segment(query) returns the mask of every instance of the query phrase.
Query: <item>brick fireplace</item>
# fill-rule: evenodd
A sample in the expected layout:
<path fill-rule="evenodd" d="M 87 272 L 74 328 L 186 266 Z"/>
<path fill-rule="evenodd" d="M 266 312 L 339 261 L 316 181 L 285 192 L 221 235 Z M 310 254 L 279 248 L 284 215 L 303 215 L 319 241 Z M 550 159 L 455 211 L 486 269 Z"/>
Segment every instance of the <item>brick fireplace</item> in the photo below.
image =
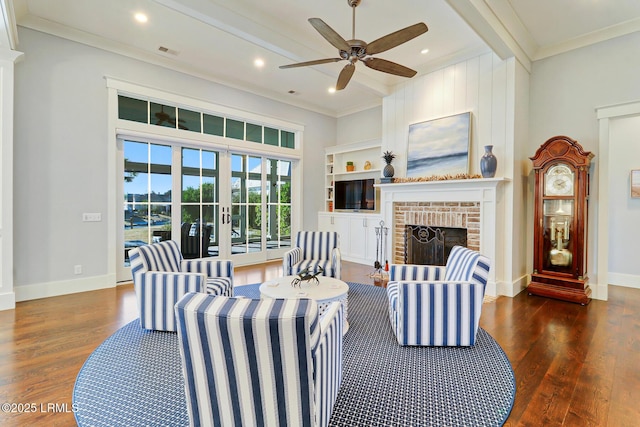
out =
<path fill-rule="evenodd" d="M 406 250 L 405 241 L 406 225 L 438 227 L 459 228 L 467 230 L 467 247 L 474 250 L 479 251 L 480 247 L 480 202 L 394 202 L 393 207 L 393 248 L 392 257 L 393 263 L 399 264 L 404 263 Z"/>
<path fill-rule="evenodd" d="M 503 222 L 499 216 L 503 210 L 497 208 L 500 201 L 498 187 L 505 179 L 470 179 L 466 180 L 435 181 L 379 184 L 381 198 L 381 212 L 390 236 L 387 255 L 390 263 L 404 264 L 405 225 L 420 225 L 442 227 L 463 228 L 467 230 L 467 247 L 478 251 L 489 258 L 492 262 L 486 293 L 493 296 L 497 295 L 496 282 L 500 280 L 504 268 L 503 261 L 501 236 L 498 231 L 498 224 Z"/>

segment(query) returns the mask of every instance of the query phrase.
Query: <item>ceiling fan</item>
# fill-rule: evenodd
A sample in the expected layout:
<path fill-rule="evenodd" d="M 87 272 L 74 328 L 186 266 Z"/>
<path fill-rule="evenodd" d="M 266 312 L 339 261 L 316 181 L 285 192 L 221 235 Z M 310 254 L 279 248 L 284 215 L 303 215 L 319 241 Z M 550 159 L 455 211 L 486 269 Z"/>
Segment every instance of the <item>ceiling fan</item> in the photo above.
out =
<path fill-rule="evenodd" d="M 355 70 L 355 63 L 359 60 L 368 67 L 375 70 L 404 77 L 413 77 L 417 72 L 405 66 L 383 59 L 371 57 L 371 56 L 388 50 L 406 42 L 428 31 L 428 27 L 423 23 L 418 23 L 382 37 L 368 44 L 361 40 L 355 39 L 355 10 L 362 0 L 346 0 L 353 12 L 352 21 L 352 40 L 346 40 L 319 18 L 310 18 L 309 22 L 326 40 L 339 50 L 339 58 L 328 58 L 280 66 L 281 69 L 316 65 L 344 60 L 350 61 L 342 70 L 339 75 L 336 86 L 336 90 L 342 90 L 347 86 Z"/>

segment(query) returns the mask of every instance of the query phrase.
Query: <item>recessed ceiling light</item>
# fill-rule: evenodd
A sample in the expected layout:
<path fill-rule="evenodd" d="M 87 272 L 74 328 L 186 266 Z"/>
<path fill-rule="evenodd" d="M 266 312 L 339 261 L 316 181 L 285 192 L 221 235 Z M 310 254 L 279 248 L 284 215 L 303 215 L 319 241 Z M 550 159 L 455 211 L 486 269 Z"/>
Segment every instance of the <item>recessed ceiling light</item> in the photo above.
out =
<path fill-rule="evenodd" d="M 429 52 L 429 49 L 426 48 L 421 50 L 421 54 L 425 54 Z"/>
<path fill-rule="evenodd" d="M 336 91 L 335 87 L 330 87 L 328 90 L 329 93 L 332 94 L 336 92 Z"/>
<path fill-rule="evenodd" d="M 148 20 L 148 18 L 146 14 L 142 13 L 139 12 L 134 15 L 135 20 L 141 23 L 146 23 Z"/>
<path fill-rule="evenodd" d="M 254 60 L 254 65 L 258 68 L 260 68 L 264 67 L 265 64 L 263 59 L 259 58 L 258 58 Z"/>

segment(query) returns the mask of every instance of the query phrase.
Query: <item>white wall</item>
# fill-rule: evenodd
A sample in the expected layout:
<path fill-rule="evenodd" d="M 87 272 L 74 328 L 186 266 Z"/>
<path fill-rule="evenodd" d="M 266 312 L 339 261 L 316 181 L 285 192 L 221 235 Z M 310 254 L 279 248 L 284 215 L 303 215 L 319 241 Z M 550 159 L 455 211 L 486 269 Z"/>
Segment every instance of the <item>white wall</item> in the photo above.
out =
<path fill-rule="evenodd" d="M 640 116 L 616 118 L 610 122 L 610 135 L 609 190 L 609 206 L 615 206 L 615 210 L 609 212 L 609 283 L 613 284 L 640 288 L 640 264 L 638 260 L 638 249 L 640 249 L 640 198 L 630 198 L 630 173 L 632 169 L 640 170 Z"/>
<path fill-rule="evenodd" d="M 15 103 L 14 210 L 15 214 L 14 263 L 16 289 L 23 287 L 29 297 L 55 295 L 62 288 L 79 291 L 103 285 L 107 271 L 107 215 L 112 215 L 107 210 L 107 152 L 115 147 L 107 147 L 107 91 L 104 77 L 108 76 L 261 115 L 278 118 L 305 126 L 303 158 L 312 159 L 323 158 L 325 146 L 335 145 L 336 119 L 196 78 L 28 29 L 19 28 L 19 50 L 25 52 L 24 59 L 16 65 Z M 323 208 L 323 168 L 304 168 L 303 228 L 314 229 L 317 225 L 317 212 Z M 81 212 L 102 212 L 103 222 L 82 223 Z M 84 266 L 81 278 L 72 273 L 75 264 Z"/>
<path fill-rule="evenodd" d="M 605 157 L 598 152 L 599 127 L 595 109 L 604 106 L 640 100 L 640 58 L 638 47 L 640 43 L 640 32 L 627 35 L 535 62 L 532 69 L 531 79 L 530 150 L 532 156 L 538 147 L 549 138 L 556 135 L 566 135 L 578 141 L 584 149 L 595 154 L 591 171 L 591 191 L 589 215 L 588 269 L 591 287 L 606 286 L 606 282 L 599 285 L 595 259 L 598 227 L 608 227 L 608 224 L 598 224 L 598 193 L 604 190 L 598 188 L 599 159 Z M 637 229 L 637 217 L 635 223 L 617 214 L 625 207 L 618 204 L 613 205 L 613 199 L 608 206 L 612 221 L 625 229 Z M 610 249 L 617 246 L 621 252 L 638 253 L 637 240 L 629 239 L 620 240 L 616 239 L 609 242 Z M 610 149 L 612 157 L 619 153 L 624 156 L 637 142 L 637 138 Z M 621 274 L 633 274 L 632 265 L 619 266 Z M 528 197 L 532 201 L 532 192 Z"/>
<path fill-rule="evenodd" d="M 337 124 L 336 141 L 338 145 L 370 140 L 381 139 L 382 135 L 382 106 L 380 106 L 344 116 L 339 118 Z"/>

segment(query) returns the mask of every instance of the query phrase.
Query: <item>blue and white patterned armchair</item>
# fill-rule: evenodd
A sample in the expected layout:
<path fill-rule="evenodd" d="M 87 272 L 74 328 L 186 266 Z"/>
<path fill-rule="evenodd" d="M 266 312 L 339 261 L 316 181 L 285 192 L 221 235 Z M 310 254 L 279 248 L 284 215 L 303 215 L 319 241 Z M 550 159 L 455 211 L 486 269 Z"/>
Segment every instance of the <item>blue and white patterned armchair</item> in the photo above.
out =
<path fill-rule="evenodd" d="M 312 272 L 316 271 L 318 265 L 324 270 L 322 275 L 341 279 L 341 255 L 339 247 L 339 235 L 335 232 L 305 231 L 301 231 L 296 234 L 295 245 L 292 249 L 286 252 L 283 258 L 283 270 L 285 276 L 295 275 L 308 268 Z"/>
<path fill-rule="evenodd" d="M 475 251 L 456 245 L 452 250 L 445 266 L 405 265 L 391 265 L 387 291 L 389 302 L 389 314 L 391 326 L 400 345 L 431 346 L 474 346 L 476 338 L 486 285 L 490 268 L 490 260 Z"/>
<path fill-rule="evenodd" d="M 129 251 L 130 262 L 141 325 L 145 329 L 168 331 L 176 331 L 174 307 L 178 300 L 185 294 L 189 292 L 198 292 L 229 296 L 233 296 L 233 262 L 228 260 L 219 260 L 211 258 L 205 258 L 184 260 L 176 242 L 169 240 L 138 247 Z"/>
<path fill-rule="evenodd" d="M 342 305 L 335 301 L 324 314 L 319 318 L 317 304 L 312 299 L 257 299 L 217 297 L 189 292 L 175 306 L 188 412 L 191 426 L 310 426 L 327 427 L 342 379 L 342 337 L 344 322 Z"/>

